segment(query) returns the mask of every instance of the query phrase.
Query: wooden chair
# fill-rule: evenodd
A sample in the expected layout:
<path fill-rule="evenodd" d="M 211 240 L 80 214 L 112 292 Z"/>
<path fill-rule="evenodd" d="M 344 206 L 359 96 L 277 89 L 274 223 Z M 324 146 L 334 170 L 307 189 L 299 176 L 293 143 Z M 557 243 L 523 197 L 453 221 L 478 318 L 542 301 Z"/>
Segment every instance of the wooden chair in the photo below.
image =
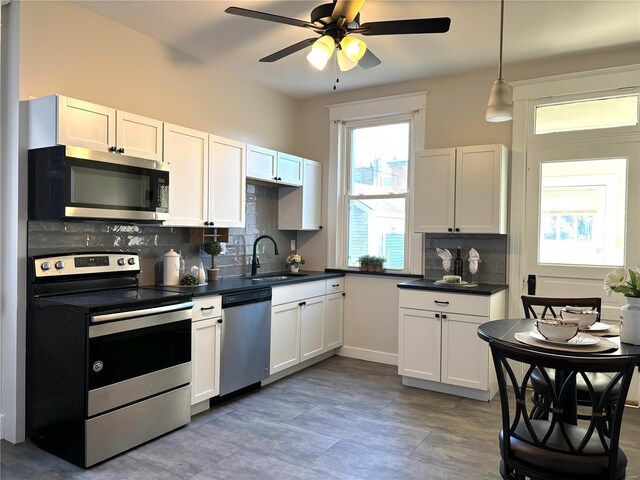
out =
<path fill-rule="evenodd" d="M 521 298 L 526 318 L 544 318 L 550 313 L 554 318 L 559 317 L 560 310 L 567 305 L 594 309 L 601 313 L 601 298 L 596 297 L 588 298 L 536 297 L 523 295 Z M 531 386 L 533 390 L 532 398 L 533 408 L 531 414 L 532 418 L 543 419 L 548 418 L 551 392 L 539 371 L 534 370 L 531 379 Z M 604 374 L 597 374 L 588 377 L 597 394 L 602 395 L 611 378 Z M 589 407 L 591 402 L 587 387 L 581 378 L 577 378 L 577 393 L 578 405 Z M 605 402 L 610 406 L 614 406 L 618 392 L 616 387 L 609 395 Z M 578 414 L 579 419 L 588 420 L 590 416 L 583 414 Z M 551 371 L 549 375 L 553 382 L 555 372 Z"/>
<path fill-rule="evenodd" d="M 626 397 L 636 362 L 634 357 L 595 356 L 591 357 L 576 357 L 537 352 L 513 344 L 492 340 L 490 346 L 496 371 L 501 401 L 502 427 L 499 438 L 501 456 L 500 473 L 503 479 L 522 480 L 527 477 L 533 480 L 606 480 L 620 480 L 626 477 L 627 456 L 619 447 L 619 438 Z M 559 368 L 568 373 L 568 378 L 581 378 L 591 395 L 591 414 L 588 426 L 579 426 L 563 421 L 563 410 L 572 396 L 567 382 L 557 387 L 547 373 Z M 527 385 L 535 369 L 540 372 L 552 393 L 551 402 L 551 420 L 534 419 L 529 415 L 527 401 Z M 607 373 L 610 381 L 602 395 L 596 395 L 588 375 Z M 603 400 L 615 387 L 618 391 L 617 399 L 608 424 L 603 420 L 604 405 Z M 522 362 L 525 366 L 523 379 L 519 381 L 508 360 Z"/>

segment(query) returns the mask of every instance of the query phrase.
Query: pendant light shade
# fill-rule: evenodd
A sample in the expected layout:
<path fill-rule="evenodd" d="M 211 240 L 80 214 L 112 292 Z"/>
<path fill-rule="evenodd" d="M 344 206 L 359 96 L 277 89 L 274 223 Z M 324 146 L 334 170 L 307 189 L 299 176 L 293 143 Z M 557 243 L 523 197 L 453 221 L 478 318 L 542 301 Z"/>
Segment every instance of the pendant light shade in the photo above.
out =
<path fill-rule="evenodd" d="M 343 72 L 350 70 L 356 66 L 358 62 L 353 60 L 346 54 L 344 50 L 340 49 L 337 53 L 337 60 L 339 69 Z"/>
<path fill-rule="evenodd" d="M 513 120 L 513 107 L 511 91 L 508 85 L 502 77 L 502 62 L 503 40 L 504 4 L 504 0 L 501 0 L 500 31 L 500 42 L 499 65 L 498 78 L 494 83 L 490 95 L 485 117 L 486 121 L 493 122 L 500 122 Z"/>
<path fill-rule="evenodd" d="M 323 70 L 332 55 L 335 47 L 335 42 L 333 38 L 325 34 L 313 43 L 311 51 L 306 57 L 310 64 L 319 70 Z"/>
<path fill-rule="evenodd" d="M 346 36 L 341 40 L 340 45 L 341 49 L 349 59 L 357 63 L 364 55 L 366 51 L 366 44 L 362 41 L 356 38 L 350 36 Z"/>

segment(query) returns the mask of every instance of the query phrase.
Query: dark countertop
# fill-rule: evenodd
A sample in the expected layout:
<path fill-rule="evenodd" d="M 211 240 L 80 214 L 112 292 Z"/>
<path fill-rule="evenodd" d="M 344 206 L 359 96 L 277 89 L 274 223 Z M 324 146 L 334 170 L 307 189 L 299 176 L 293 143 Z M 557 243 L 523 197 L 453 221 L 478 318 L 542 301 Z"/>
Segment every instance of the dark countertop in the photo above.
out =
<path fill-rule="evenodd" d="M 398 288 L 422 290 L 475 295 L 484 295 L 489 296 L 508 288 L 508 285 L 490 284 L 480 283 L 473 287 L 457 286 L 453 284 L 436 284 L 434 280 L 428 279 L 420 279 L 399 283 Z"/>
<path fill-rule="evenodd" d="M 232 292 L 251 290 L 267 287 L 275 287 L 283 285 L 288 285 L 332 278 L 343 277 L 344 273 L 330 273 L 314 271 L 304 271 L 297 274 L 294 274 L 284 271 L 256 275 L 255 279 L 267 276 L 284 275 L 296 275 L 284 280 L 274 280 L 254 281 L 249 277 L 240 276 L 226 277 L 204 285 L 191 287 L 185 286 L 164 286 L 158 285 L 142 286 L 141 288 L 185 293 L 189 293 L 196 297 L 215 295 Z"/>

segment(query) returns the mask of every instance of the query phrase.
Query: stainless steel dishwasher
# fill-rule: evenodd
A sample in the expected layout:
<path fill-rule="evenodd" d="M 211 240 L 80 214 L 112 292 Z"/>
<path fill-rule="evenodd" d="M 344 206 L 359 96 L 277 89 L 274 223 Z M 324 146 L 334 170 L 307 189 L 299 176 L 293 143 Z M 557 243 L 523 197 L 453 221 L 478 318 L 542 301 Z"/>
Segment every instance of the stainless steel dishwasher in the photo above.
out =
<path fill-rule="evenodd" d="M 268 377 L 269 373 L 270 351 L 270 334 L 271 326 L 270 311 L 272 294 L 270 287 L 222 295 L 223 320 L 221 338 L 220 381 L 220 396 L 225 395 L 254 384 Z"/>

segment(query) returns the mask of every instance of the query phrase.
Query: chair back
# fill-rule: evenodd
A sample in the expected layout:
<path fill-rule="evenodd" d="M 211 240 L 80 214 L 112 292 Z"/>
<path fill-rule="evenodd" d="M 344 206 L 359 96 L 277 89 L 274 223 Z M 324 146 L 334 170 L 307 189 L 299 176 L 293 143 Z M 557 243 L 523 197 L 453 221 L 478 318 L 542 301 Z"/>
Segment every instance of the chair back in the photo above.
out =
<path fill-rule="evenodd" d="M 601 306 L 602 300 L 598 297 L 586 298 L 539 297 L 522 295 L 521 298 L 526 318 L 544 318 L 548 312 L 552 314 L 554 318 L 558 317 L 561 309 L 566 306 L 571 306 L 591 308 L 601 313 Z M 534 307 L 539 307 L 538 310 L 543 309 L 538 317 Z M 554 308 L 558 308 L 558 315 L 554 309 Z"/>
<path fill-rule="evenodd" d="M 617 463 L 620 430 L 625 402 L 636 361 L 635 357 L 619 356 L 570 356 L 534 351 L 524 347 L 492 339 L 490 345 L 498 382 L 501 401 L 502 421 L 501 450 L 504 458 L 510 458 L 511 444 L 514 438 L 533 448 L 563 454 L 588 457 L 599 456 L 608 458 L 610 473 Z M 575 382 L 569 382 L 579 377 L 584 381 L 591 396 L 591 414 L 588 425 L 578 427 L 563 420 L 563 407 L 567 396 L 572 394 L 571 385 L 575 391 Z M 540 370 L 552 394 L 550 409 L 551 420 L 537 420 L 530 418 L 531 402 L 527 387 L 532 373 L 536 367 Z M 597 395 L 587 374 L 597 372 L 608 373 L 612 379 L 602 395 Z M 604 418 L 608 393 L 619 385 L 619 395 L 608 425 Z M 565 381 L 557 386 L 549 376 L 551 369 L 565 371 Z M 524 375 L 520 380 L 509 361 L 522 362 Z"/>

